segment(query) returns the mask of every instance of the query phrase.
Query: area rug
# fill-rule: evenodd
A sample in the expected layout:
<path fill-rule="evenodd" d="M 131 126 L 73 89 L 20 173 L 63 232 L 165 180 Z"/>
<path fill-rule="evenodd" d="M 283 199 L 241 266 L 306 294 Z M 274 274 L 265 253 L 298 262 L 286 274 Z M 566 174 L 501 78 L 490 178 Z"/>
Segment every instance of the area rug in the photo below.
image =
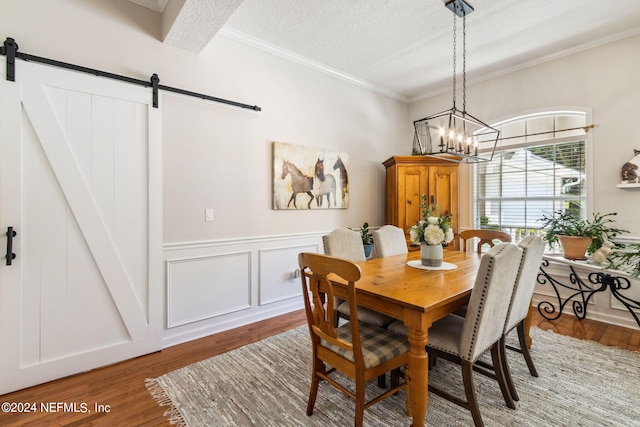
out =
<path fill-rule="evenodd" d="M 309 417 L 305 413 L 310 381 L 311 355 L 308 330 L 303 326 L 146 381 L 149 391 L 159 404 L 167 407 L 166 415 L 173 424 L 180 426 L 353 426 L 354 402 L 326 383 L 321 383 L 313 415 Z M 474 374 L 480 409 L 486 426 L 640 426 L 640 353 L 613 348 L 532 328 L 531 333 L 534 344 L 531 352 L 539 374 L 538 378 L 531 377 L 522 356 L 508 350 L 512 375 L 520 397 L 515 411 L 506 407 L 496 382 L 478 374 Z M 365 410 L 365 426 L 409 426 L 412 420 L 404 414 L 405 392 L 397 394 Z M 469 412 L 430 392 L 426 425 L 441 427 L 474 425 Z M 429 382 L 464 397 L 459 367 L 440 359 L 437 365 L 429 374 Z M 375 394 L 378 390 L 376 381 L 371 381 L 366 392 Z"/>

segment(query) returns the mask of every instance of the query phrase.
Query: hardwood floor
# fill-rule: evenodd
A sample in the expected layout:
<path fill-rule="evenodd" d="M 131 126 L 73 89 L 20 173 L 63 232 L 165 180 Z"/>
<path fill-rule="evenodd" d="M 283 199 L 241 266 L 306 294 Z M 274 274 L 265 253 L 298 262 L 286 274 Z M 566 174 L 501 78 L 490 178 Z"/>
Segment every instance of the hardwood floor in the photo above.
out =
<path fill-rule="evenodd" d="M 38 404 L 38 411 L 31 413 L 0 413 L 0 426 L 171 426 L 163 414 L 165 409 L 158 406 L 145 387 L 145 379 L 159 376 L 179 368 L 304 324 L 305 319 L 303 310 L 292 313 L 165 349 L 159 352 L 23 390 L 0 396 L 0 402 L 33 403 Z M 586 319 L 581 322 L 568 314 L 555 321 L 544 320 L 536 311 L 533 316 L 532 325 L 558 333 L 640 352 L 640 330 L 627 329 Z M 40 404 L 49 402 L 77 403 L 80 411 L 80 403 L 86 403 L 90 413 L 70 412 L 47 413 L 39 410 Z M 103 412 L 95 412 L 95 405 L 106 405 Z"/>

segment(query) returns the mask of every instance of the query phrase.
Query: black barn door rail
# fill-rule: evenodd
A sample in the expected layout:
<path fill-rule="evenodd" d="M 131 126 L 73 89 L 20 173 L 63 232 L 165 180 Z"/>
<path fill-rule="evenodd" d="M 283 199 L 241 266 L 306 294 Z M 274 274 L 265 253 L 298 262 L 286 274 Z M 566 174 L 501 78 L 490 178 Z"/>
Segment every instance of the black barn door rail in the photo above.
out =
<path fill-rule="evenodd" d="M 168 86 L 159 84 L 159 78 L 157 74 L 153 74 L 149 81 L 142 80 L 95 69 L 28 54 L 18 51 L 18 45 L 13 38 L 7 37 L 0 49 L 0 54 L 6 56 L 6 80 L 11 81 L 15 81 L 15 59 L 19 58 L 26 61 L 36 62 L 108 78 L 146 87 L 152 87 L 153 93 L 153 107 L 158 108 L 158 89 L 229 105 L 246 109 L 250 109 L 256 111 L 261 111 L 260 107 L 256 105 L 250 105 L 224 99 Z"/>

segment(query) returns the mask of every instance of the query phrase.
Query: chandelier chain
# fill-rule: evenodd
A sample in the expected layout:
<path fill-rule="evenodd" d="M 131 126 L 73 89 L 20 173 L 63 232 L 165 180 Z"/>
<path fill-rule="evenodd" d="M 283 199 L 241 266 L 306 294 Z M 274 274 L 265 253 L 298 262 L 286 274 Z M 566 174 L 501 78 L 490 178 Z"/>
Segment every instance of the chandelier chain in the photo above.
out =
<path fill-rule="evenodd" d="M 488 162 L 492 160 L 500 134 L 500 130 L 485 123 L 466 112 L 466 15 L 474 11 L 473 7 L 465 0 L 447 0 L 445 5 L 453 14 L 453 35 L 452 39 L 453 49 L 453 65 L 452 86 L 453 105 L 451 109 L 436 113 L 419 120 L 414 121 L 414 128 L 413 153 L 458 163 L 473 163 Z M 457 80 L 461 80 L 462 100 L 461 99 L 462 110 L 457 109 Z M 457 17 L 463 18 L 461 34 L 457 35 Z M 462 45 L 461 51 L 462 59 L 458 61 L 457 42 L 460 37 Z M 461 62 L 462 72 L 461 79 L 457 75 L 457 62 Z M 482 156 L 478 155 L 480 149 Z M 490 151 L 490 155 L 484 155 Z"/>
<path fill-rule="evenodd" d="M 463 88 L 462 86 L 463 92 L 463 115 L 466 114 L 466 14 L 463 18 Z"/>
<path fill-rule="evenodd" d="M 457 57 L 456 48 L 456 16 L 454 12 L 453 17 L 453 107 L 455 110 L 457 94 L 456 93 L 456 55 Z"/>

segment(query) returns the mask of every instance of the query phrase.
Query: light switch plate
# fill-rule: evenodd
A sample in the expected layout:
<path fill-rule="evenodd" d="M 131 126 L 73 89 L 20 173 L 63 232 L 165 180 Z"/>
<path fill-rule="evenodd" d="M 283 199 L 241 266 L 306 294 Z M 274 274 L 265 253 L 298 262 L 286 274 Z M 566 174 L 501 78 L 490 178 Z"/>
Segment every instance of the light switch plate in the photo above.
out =
<path fill-rule="evenodd" d="M 214 219 L 214 210 L 210 208 L 206 209 L 205 210 L 205 221 L 213 221 Z"/>

